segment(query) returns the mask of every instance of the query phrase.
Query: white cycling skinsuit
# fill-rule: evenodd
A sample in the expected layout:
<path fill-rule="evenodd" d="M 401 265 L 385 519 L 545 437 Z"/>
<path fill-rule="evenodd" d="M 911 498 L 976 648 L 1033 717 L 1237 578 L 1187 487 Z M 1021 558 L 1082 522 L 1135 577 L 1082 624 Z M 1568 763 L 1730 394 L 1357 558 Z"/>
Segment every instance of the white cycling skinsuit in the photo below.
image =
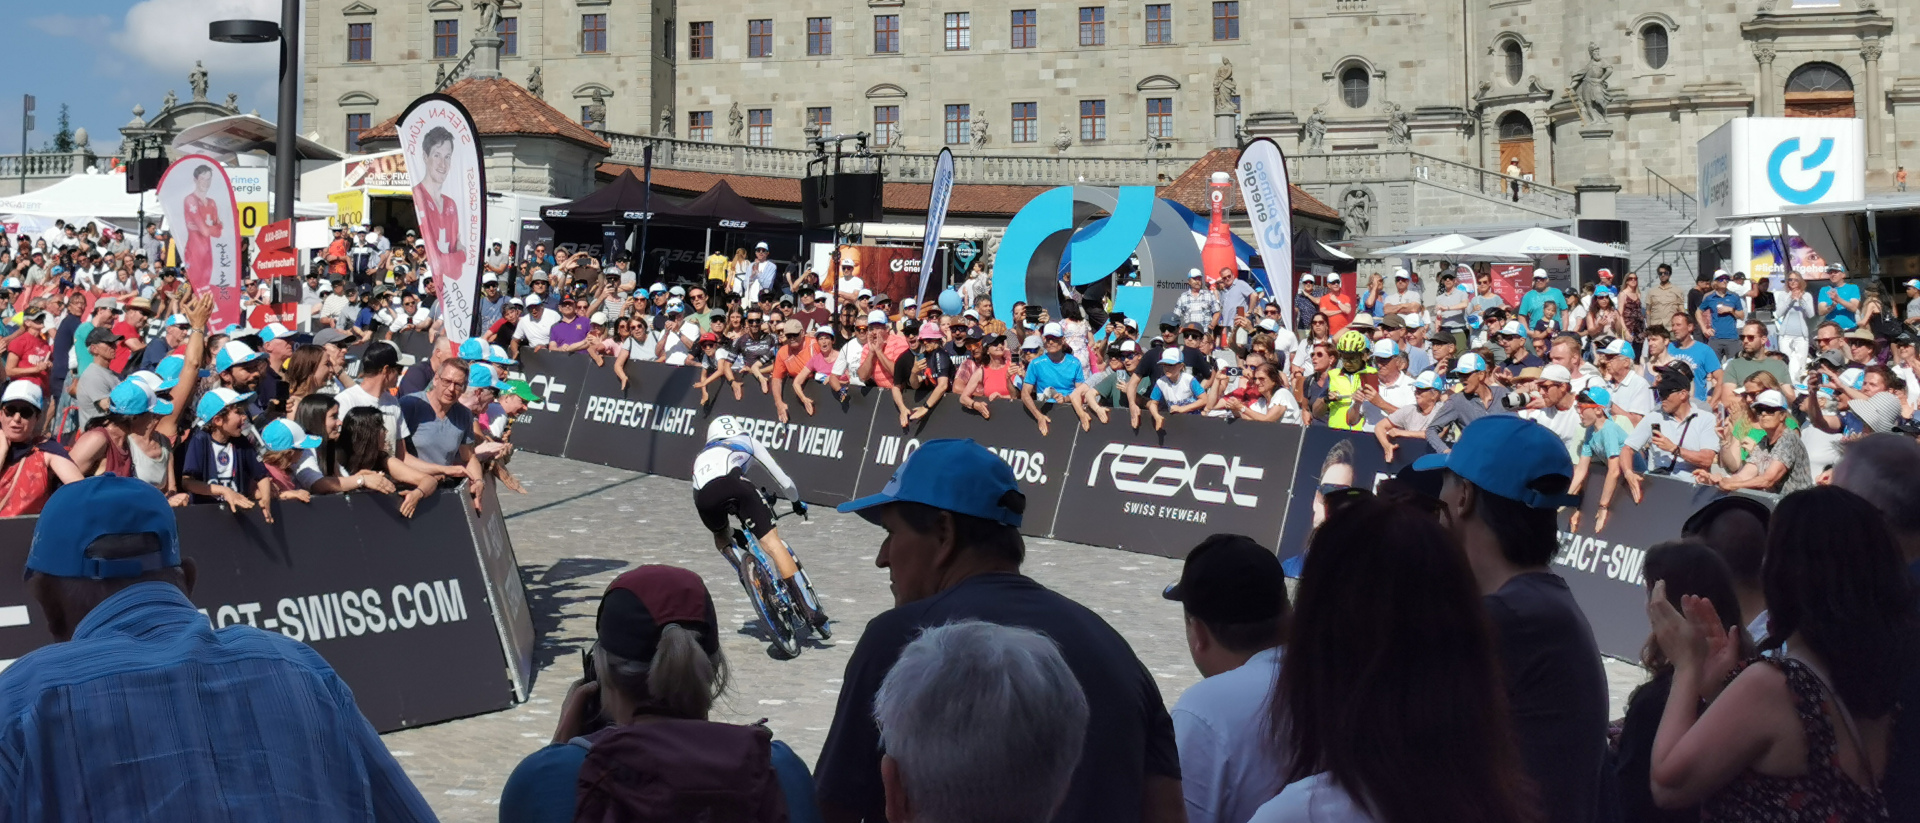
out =
<path fill-rule="evenodd" d="M 764 446 L 746 434 L 735 434 L 709 441 L 695 460 L 692 475 L 695 505 L 704 525 L 715 534 L 726 534 L 732 528 L 727 516 L 737 513 L 757 538 L 764 538 L 772 528 L 773 517 L 754 484 L 745 475 L 756 462 L 765 467 L 788 500 L 799 500 L 799 490 Z"/>

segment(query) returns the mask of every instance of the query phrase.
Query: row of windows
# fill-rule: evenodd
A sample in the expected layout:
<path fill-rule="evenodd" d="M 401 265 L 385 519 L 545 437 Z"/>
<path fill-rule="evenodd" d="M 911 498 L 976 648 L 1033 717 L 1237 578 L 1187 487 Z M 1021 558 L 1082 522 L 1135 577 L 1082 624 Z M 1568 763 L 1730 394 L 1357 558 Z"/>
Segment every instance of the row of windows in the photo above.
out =
<path fill-rule="evenodd" d="M 1212 2 L 1212 36 L 1217 42 L 1240 39 L 1240 3 L 1236 0 Z M 1174 43 L 1172 4 L 1150 4 L 1146 6 L 1145 43 L 1153 45 Z M 1106 7 L 1083 7 L 1078 10 L 1077 33 L 1080 46 L 1106 45 Z M 1037 9 L 1012 10 L 1009 41 L 1014 50 L 1039 47 Z M 581 14 L 579 46 L 582 53 L 606 53 L 608 46 L 607 14 Z M 460 49 L 459 20 L 455 19 L 433 20 L 432 53 L 437 60 L 458 57 Z M 944 13 L 944 49 L 948 51 L 971 51 L 971 12 Z M 881 54 L 900 53 L 900 15 L 876 15 L 873 20 L 873 52 Z M 807 55 L 824 56 L 833 55 L 833 19 L 829 17 L 807 17 Z M 373 58 L 373 28 L 371 23 L 347 24 L 347 62 L 370 62 Z M 773 57 L 774 24 L 771 19 L 748 20 L 747 46 L 749 58 Z M 692 59 L 714 58 L 714 22 L 706 21 L 689 24 L 689 54 Z M 502 40 L 502 56 L 517 56 L 517 17 L 500 18 L 495 31 Z M 667 58 L 672 58 L 673 24 L 667 21 Z"/>
<path fill-rule="evenodd" d="M 971 12 L 943 13 L 943 50 L 968 51 L 973 47 Z M 1083 7 L 1078 10 L 1077 31 L 1079 46 L 1106 45 L 1106 7 Z M 1018 49 L 1039 47 L 1037 9 L 1023 9 L 1010 12 L 1010 48 Z M 901 52 L 901 22 L 898 14 L 873 16 L 873 53 L 890 54 Z M 1153 4 L 1146 7 L 1146 43 L 1167 44 L 1174 43 L 1172 4 Z M 1213 2 L 1213 40 L 1237 40 L 1240 36 L 1240 3 L 1236 0 Z M 832 17 L 811 17 L 807 19 L 806 55 L 827 56 L 834 54 Z M 771 19 L 748 20 L 748 58 L 773 57 L 774 24 Z M 714 22 L 693 22 L 689 27 L 689 54 L 692 59 L 714 58 Z"/>
<path fill-rule="evenodd" d="M 1013 144 L 1036 143 L 1041 139 L 1037 102 L 1016 102 L 1011 104 L 1009 139 Z M 970 104 L 947 104 L 943 110 L 943 141 L 949 145 L 964 145 L 972 140 L 972 112 Z M 1079 104 L 1079 132 L 1081 141 L 1107 140 L 1107 104 L 1105 100 L 1081 100 Z M 1174 136 L 1173 98 L 1148 98 L 1146 110 L 1147 133 L 1154 138 L 1170 138 Z M 889 145 L 899 137 L 900 108 L 897 104 L 873 107 L 873 132 L 877 146 Z M 746 140 L 750 146 L 771 146 L 773 138 L 773 113 L 771 109 L 747 109 Z M 713 110 L 689 112 L 686 139 L 710 143 L 715 139 Z M 833 111 L 831 107 L 807 107 L 805 117 L 807 123 L 818 126 L 823 133 L 832 133 Z M 366 115 L 349 115 L 349 141 L 358 138 L 354 118 Z M 363 119 L 359 128 L 367 128 Z"/>

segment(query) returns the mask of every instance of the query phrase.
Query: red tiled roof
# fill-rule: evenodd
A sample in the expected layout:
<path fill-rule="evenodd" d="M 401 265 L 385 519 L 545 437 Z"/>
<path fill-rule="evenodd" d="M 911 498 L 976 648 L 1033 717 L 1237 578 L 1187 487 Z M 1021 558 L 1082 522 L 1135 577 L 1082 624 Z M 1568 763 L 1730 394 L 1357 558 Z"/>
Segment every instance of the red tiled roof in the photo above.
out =
<path fill-rule="evenodd" d="M 752 202 L 797 208 L 801 204 L 800 179 L 674 170 L 655 168 L 651 184 L 659 190 L 698 195 L 723 180 L 738 194 Z M 1029 201 L 1050 187 L 1031 186 L 960 184 L 955 186 L 949 206 L 949 214 L 1010 217 Z M 932 189 L 929 183 L 886 183 L 883 188 L 883 208 L 896 212 L 924 212 Z M 640 175 L 639 167 L 614 163 L 603 163 L 598 168 L 599 175 L 613 177 L 628 169 Z"/>
<path fill-rule="evenodd" d="M 1239 153 L 1237 149 L 1215 148 L 1173 181 L 1160 189 L 1158 196 L 1179 203 L 1202 215 L 1210 211 L 1208 188 L 1209 179 L 1214 172 L 1232 172 Z M 1292 208 L 1295 214 L 1331 220 L 1339 220 L 1339 212 L 1296 186 L 1289 185 Z M 1245 213 L 1238 186 L 1229 188 L 1227 204 L 1228 213 Z"/>
<path fill-rule="evenodd" d="M 468 77 L 455 82 L 445 93 L 460 101 L 470 111 L 480 135 L 531 135 L 554 136 L 607 152 L 611 150 L 609 144 L 575 121 L 512 81 L 501 77 L 487 78 Z M 361 141 L 397 140 L 397 116 L 380 123 L 362 134 Z"/>

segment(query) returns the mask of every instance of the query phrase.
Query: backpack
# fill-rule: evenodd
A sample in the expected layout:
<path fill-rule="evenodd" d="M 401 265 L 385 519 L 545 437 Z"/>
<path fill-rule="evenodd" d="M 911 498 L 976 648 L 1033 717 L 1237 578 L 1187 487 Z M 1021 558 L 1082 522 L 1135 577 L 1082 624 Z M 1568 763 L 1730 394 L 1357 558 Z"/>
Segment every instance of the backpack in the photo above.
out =
<path fill-rule="evenodd" d="M 771 732 L 763 726 L 743 726 L 687 719 L 659 719 L 607 729 L 569 742 L 589 750 L 577 778 L 575 823 L 785 823 L 788 819 L 786 802 L 771 762 Z"/>

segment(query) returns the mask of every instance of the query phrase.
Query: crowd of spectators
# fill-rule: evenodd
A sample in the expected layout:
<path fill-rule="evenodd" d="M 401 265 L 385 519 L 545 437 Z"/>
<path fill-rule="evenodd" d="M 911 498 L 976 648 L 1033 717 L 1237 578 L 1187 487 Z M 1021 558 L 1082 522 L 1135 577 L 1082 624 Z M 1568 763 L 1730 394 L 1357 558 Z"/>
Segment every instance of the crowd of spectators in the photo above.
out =
<path fill-rule="evenodd" d="M 551 742 L 516 768 L 502 797 L 502 820 L 697 819 L 721 813 L 762 821 L 1375 821 L 1906 820 L 1920 813 L 1920 667 L 1920 444 L 1911 436 L 1914 339 L 1882 297 L 1837 273 L 1815 294 L 1794 274 L 1782 294 L 1724 275 L 1682 294 L 1665 270 L 1643 295 L 1634 275 L 1565 295 L 1544 276 L 1510 308 L 1482 273 L 1447 270 L 1424 298 L 1408 272 L 1374 278 L 1356 299 L 1307 277 L 1292 307 L 1274 305 L 1230 270 L 1210 283 L 1200 272 L 1148 340 L 1136 320 L 1066 300 L 1059 316 L 1018 304 L 1003 318 L 979 288 L 945 307 L 777 276 L 763 249 L 717 263 L 704 286 L 640 286 L 619 263 L 605 272 L 582 254 L 487 257 L 487 334 L 456 345 L 438 330 L 430 288 L 407 246 L 343 230 L 312 279 L 314 332 L 275 321 L 210 329 L 211 302 L 166 266 L 169 239 L 62 226 L 62 236 L 3 246 L 7 382 L 0 396 L 0 515 L 40 513 L 26 584 L 56 641 L 0 671 L 0 808 L 8 819 L 430 819 L 432 815 L 324 661 L 299 642 L 241 625 L 214 630 L 188 599 L 197 571 L 180 553 L 171 507 L 200 501 L 263 514 L 327 493 L 395 494 L 408 513 L 441 484 L 509 483 L 511 418 L 535 395 L 506 374 L 525 350 L 582 351 L 615 370 L 634 358 L 702 368 L 701 391 L 768 392 L 784 417 L 860 385 L 889 391 L 904 427 L 945 399 L 983 417 L 1020 407 L 1046 432 L 1048 404 L 1065 404 L 1085 427 L 1201 413 L 1371 432 L 1386 452 L 1417 438 L 1435 449 L 1379 488 L 1329 491 L 1291 594 L 1275 552 L 1245 536 L 1217 535 L 1192 548 L 1166 599 L 1179 602 L 1199 683 L 1166 708 L 1154 677 L 1104 617 L 1022 574 L 1024 494 L 1004 460 L 968 440 L 924 442 L 880 494 L 842 506 L 877 525 L 895 604 L 859 632 L 823 751 L 811 772 L 769 729 L 708 720 L 728 681 L 713 596 L 691 571 L 644 565 L 617 577 L 600 602 L 588 676 L 570 690 Z M 1559 523 L 1596 460 L 1606 465 L 1604 496 L 1653 472 L 1702 484 L 1783 492 L 1777 507 L 1726 496 L 1646 557 L 1649 679 L 1613 724 L 1593 630 L 1552 564 Z M 431 334 L 433 352 L 407 368 L 392 335 Z"/>
<path fill-rule="evenodd" d="M 1083 429 L 1115 422 L 1159 428 L 1178 414 L 1371 431 L 1390 455 L 1406 439 L 1446 452 L 1465 425 L 1483 416 L 1512 414 L 1537 421 L 1558 434 L 1572 460 L 1607 472 L 1606 501 L 1622 486 L 1637 498 L 1648 473 L 1716 487 L 1787 493 L 1807 488 L 1835 463 L 1845 442 L 1871 432 L 1920 433 L 1920 391 L 1915 391 L 1920 315 L 1896 316 L 1896 299 L 1873 284 L 1850 283 L 1839 265 L 1755 280 L 1743 272 L 1703 274 L 1689 291 L 1662 264 L 1644 291 L 1637 271 L 1617 280 L 1608 269 L 1569 294 L 1537 268 L 1518 299 L 1496 287 L 1492 272 L 1463 265 L 1422 279 L 1401 268 L 1345 290 L 1352 275 L 1301 275 L 1291 305 L 1280 305 L 1246 273 L 1189 271 L 1188 286 L 1159 317 L 1129 317 L 1096 300 L 1065 297 L 1054 306 L 994 306 L 981 271 L 936 301 L 874 292 L 847 269 L 823 285 L 812 271 L 791 271 L 748 294 L 736 270 L 774 271 L 763 250 L 720 262 L 704 284 L 645 283 L 620 260 L 606 268 L 579 252 L 557 258 L 540 249 L 527 260 L 499 266 L 513 286 L 489 283 L 483 296 L 490 342 L 516 356 L 522 350 L 583 351 L 630 385 L 628 363 L 639 360 L 696 368 L 703 402 L 719 390 L 740 398 L 751 388 L 772 396 L 780 419 L 815 412 L 822 398 L 869 386 L 884 393 L 903 428 L 945 402 L 985 418 L 1016 413 L 1047 433 L 1054 406 L 1069 410 Z"/>
<path fill-rule="evenodd" d="M 342 229 L 308 274 L 297 299 L 308 304 L 309 331 L 295 331 L 279 314 L 271 285 L 253 280 L 240 307 L 248 322 L 211 328 L 212 296 L 193 292 L 172 262 L 179 257 L 165 231 L 151 229 L 144 244 L 132 244 L 115 230 L 91 224 L 59 227 L 44 237 L 12 236 L 0 245 L 0 341 L 5 347 L 0 427 L 9 447 L 0 468 L 0 514 L 34 514 L 62 484 L 105 473 L 146 481 L 175 505 L 218 503 L 273 519 L 276 505 L 310 501 L 314 495 L 363 491 L 396 496 L 408 516 L 440 486 L 466 482 L 476 509 L 494 478 L 518 490 L 509 468 L 511 422 L 537 396 L 525 382 L 506 379 L 515 361 L 505 350 L 472 337 L 456 349 L 445 337 L 432 310 L 431 274 L 417 270 L 419 251 L 409 243 L 389 244 L 376 232 L 358 232 L 350 242 Z M 429 334 L 438 341 L 416 385 L 408 386 L 394 334 Z"/>

